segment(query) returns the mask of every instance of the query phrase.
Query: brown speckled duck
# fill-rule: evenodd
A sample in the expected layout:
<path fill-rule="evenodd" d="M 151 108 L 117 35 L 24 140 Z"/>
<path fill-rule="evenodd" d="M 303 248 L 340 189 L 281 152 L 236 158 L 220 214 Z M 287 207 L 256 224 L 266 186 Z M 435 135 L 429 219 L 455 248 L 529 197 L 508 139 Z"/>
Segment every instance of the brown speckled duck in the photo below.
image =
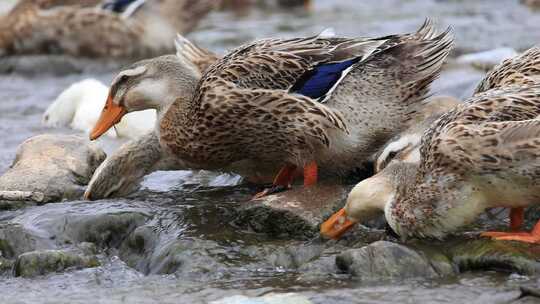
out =
<path fill-rule="evenodd" d="M 186 168 L 197 169 L 222 170 L 240 162 L 281 165 L 281 169 L 274 180 L 274 187 L 290 187 L 298 167 L 302 169 L 305 186 L 316 184 L 320 165 L 324 173 L 339 174 L 364 164 L 377 150 L 403 126 L 411 107 L 425 98 L 430 84 L 436 78 L 453 42 L 449 31 L 437 34 L 428 20 L 416 33 L 369 39 L 327 37 L 323 35 L 304 38 L 261 40 L 241 46 L 217 61 L 206 70 L 202 77 L 179 57 L 167 56 L 139 62 L 121 72 L 113 81 L 106 106 L 91 136 L 94 140 L 119 121 L 125 113 L 149 108 L 157 108 L 159 120 L 157 130 L 161 147 L 167 154 L 174 155 Z"/>
<path fill-rule="evenodd" d="M 217 5 L 213 0 L 112 0 L 108 1 L 88 0 L 81 1 L 65 0 L 22 0 L 8 14 L 0 19 L 0 55 L 29 54 L 65 54 L 75 56 L 109 58 L 139 58 L 156 56 L 174 51 L 174 38 L 177 32 L 186 33 L 192 30 L 203 16 Z"/>
<path fill-rule="evenodd" d="M 522 207 L 540 203 L 540 48 L 536 47 L 515 58 L 504 61 L 485 77 L 478 87 L 474 96 L 436 121 L 422 137 L 420 165 L 402 162 L 392 162 L 379 174 L 358 184 L 350 194 L 345 208 L 334 215 L 320 227 L 322 234 L 337 239 L 355 223 L 365 221 L 382 211 L 393 230 L 403 238 L 412 237 L 429 237 L 440 238 L 475 219 L 485 209 L 495 207 L 511 207 L 511 232 L 487 232 L 482 235 L 502 240 L 514 240 L 532 243 L 540 243 L 540 224 L 536 224 L 532 232 L 518 232 L 523 220 Z"/>
<path fill-rule="evenodd" d="M 374 169 L 375 173 L 382 171 L 391 161 L 395 160 L 413 163 L 420 163 L 420 148 L 422 135 L 439 117 L 451 110 L 462 102 L 452 96 L 434 96 L 419 104 L 415 110 L 410 115 L 411 119 L 407 121 L 405 129 L 395 136 L 386 144 L 378 155 L 374 164 Z"/>

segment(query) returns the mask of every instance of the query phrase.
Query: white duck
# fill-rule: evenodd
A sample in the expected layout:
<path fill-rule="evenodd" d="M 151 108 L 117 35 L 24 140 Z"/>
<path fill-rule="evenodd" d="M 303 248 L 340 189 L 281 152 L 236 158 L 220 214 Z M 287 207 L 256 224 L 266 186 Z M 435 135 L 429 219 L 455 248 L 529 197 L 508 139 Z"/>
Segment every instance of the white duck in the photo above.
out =
<path fill-rule="evenodd" d="M 84 131 L 87 135 L 96 123 L 104 106 L 106 98 L 108 94 L 109 88 L 96 79 L 85 79 L 71 85 L 60 94 L 44 113 L 42 121 L 45 126 L 52 127 L 68 126 L 73 129 Z M 116 132 L 110 129 L 105 135 L 115 138 L 117 137 L 134 139 L 146 133 L 154 128 L 156 121 L 156 114 L 155 110 L 146 110 L 137 112 L 130 113 L 124 116 L 120 123 L 116 124 Z"/>

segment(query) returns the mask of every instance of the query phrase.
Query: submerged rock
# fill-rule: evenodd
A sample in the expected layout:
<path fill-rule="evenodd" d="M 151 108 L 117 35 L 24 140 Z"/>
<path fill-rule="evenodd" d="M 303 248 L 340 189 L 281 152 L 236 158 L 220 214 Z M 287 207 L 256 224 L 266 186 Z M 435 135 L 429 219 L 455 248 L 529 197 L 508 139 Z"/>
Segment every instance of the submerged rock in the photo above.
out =
<path fill-rule="evenodd" d="M 454 273 L 449 261 L 440 260 L 436 266 L 423 254 L 403 245 L 385 241 L 379 241 L 358 249 L 350 249 L 336 257 L 336 263 L 339 269 L 348 273 L 362 280 L 375 281 L 389 279 L 395 279 L 397 280 L 411 278 L 431 278 L 453 274 Z"/>
<path fill-rule="evenodd" d="M 79 136 L 65 135 L 54 135 L 46 134 L 36 136 L 28 139 L 19 146 L 14 162 L 11 166 L 0 178 L 0 201 L 32 201 L 43 203 L 65 199 L 75 199 L 81 197 L 84 191 L 84 187 L 89 181 L 94 171 L 106 156 L 102 149 Z"/>
<path fill-rule="evenodd" d="M 521 293 L 520 298 L 527 297 L 533 297 L 538 299 L 536 300 L 540 299 L 540 287 L 535 287 L 521 286 L 520 289 Z"/>
<path fill-rule="evenodd" d="M 89 256 L 85 255 L 81 252 L 77 252 L 68 250 L 44 250 L 40 251 L 33 251 L 22 254 L 16 260 L 14 267 L 14 276 L 33 277 L 38 275 L 42 275 L 53 272 L 59 272 L 70 268 L 79 269 L 99 266 L 99 262 L 95 256 Z"/>
<path fill-rule="evenodd" d="M 475 270 L 493 270 L 509 272 L 516 272 L 521 274 L 530 275 L 540 274 L 540 246 L 517 242 L 497 241 L 488 239 L 466 240 L 462 240 L 451 241 L 445 244 L 446 249 L 445 251 L 454 264 L 459 268 L 460 272 Z"/>
<path fill-rule="evenodd" d="M 238 226 L 258 232 L 262 232 L 277 236 L 285 236 L 299 238 L 308 238 L 318 234 L 318 228 L 323 219 L 327 217 L 335 211 L 342 207 L 351 187 L 346 185 L 331 185 L 319 184 L 319 185 L 308 187 L 293 187 L 293 189 L 283 192 L 242 203 L 238 211 L 239 214 L 234 223 Z"/>

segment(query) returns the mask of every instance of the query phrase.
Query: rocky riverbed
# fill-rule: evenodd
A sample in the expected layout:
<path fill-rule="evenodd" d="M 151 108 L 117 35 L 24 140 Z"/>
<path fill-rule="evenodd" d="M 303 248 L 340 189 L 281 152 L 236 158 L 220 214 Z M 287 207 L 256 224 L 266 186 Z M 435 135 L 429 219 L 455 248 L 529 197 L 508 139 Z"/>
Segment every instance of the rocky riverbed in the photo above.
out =
<path fill-rule="evenodd" d="M 202 171 L 156 172 L 146 178 L 141 189 L 126 198 L 91 201 L 72 198 L 53 203 L 38 202 L 0 205 L 0 303 L 86 303 L 91 302 L 170 303 L 312 303 L 344 302 L 387 303 L 449 302 L 458 303 L 536 303 L 540 281 L 540 247 L 478 239 L 477 232 L 490 227 L 505 227 L 503 210 L 492 210 L 463 232 L 445 241 L 415 241 L 403 244 L 390 235 L 381 221 L 357 229 L 340 241 L 326 241 L 319 238 L 317 232 L 319 222 L 341 206 L 350 185 L 341 186 L 324 184 L 309 190 L 297 189 L 258 201 L 249 200 L 260 188 L 242 183 L 238 176 Z M 408 1 L 384 0 L 376 2 L 351 1 L 315 1 L 314 12 L 273 12 L 257 9 L 240 16 L 227 12 L 214 12 L 190 37 L 202 45 L 220 52 L 247 40 L 268 36 L 308 35 L 330 26 L 339 34 L 372 36 L 413 30 L 428 16 L 435 18 L 442 26 L 453 25 L 457 47 L 446 69 L 433 87 L 436 94 L 463 97 L 469 96 L 484 72 L 472 63 L 455 60 L 459 55 L 505 47 L 522 50 L 540 42 L 540 14 L 514 1 Z M 18 146 L 28 138 L 40 134 L 82 134 L 66 129 L 47 129 L 41 126 L 41 115 L 53 99 L 72 82 L 90 77 L 109 82 L 114 72 L 114 65 L 54 57 L 0 58 L 0 70 L 10 73 L 0 75 L 0 174 L 7 172 L 15 157 Z M 108 154 L 118 147 L 122 141 L 104 138 L 97 142 Z M 538 209 L 527 213 L 529 225 L 538 218 Z"/>

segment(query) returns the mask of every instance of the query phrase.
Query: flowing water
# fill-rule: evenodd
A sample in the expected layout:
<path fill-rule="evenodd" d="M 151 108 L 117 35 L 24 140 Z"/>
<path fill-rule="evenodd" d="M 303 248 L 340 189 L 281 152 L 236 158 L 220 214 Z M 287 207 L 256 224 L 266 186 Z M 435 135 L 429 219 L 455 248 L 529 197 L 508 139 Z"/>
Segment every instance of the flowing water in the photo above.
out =
<path fill-rule="evenodd" d="M 538 278 L 492 272 L 472 272 L 437 280 L 412 280 L 400 282 L 360 282 L 344 274 L 320 273 L 301 269 L 285 258 L 287 250 L 305 251 L 304 260 L 324 259 L 339 250 L 327 245 L 264 235 L 238 229 L 231 220 L 231 210 L 236 204 L 252 195 L 254 190 L 238 184 L 238 177 L 223 174 L 184 171 L 155 173 L 146 178 L 143 189 L 128 198 L 95 202 L 75 201 L 1 212 L 0 221 L 18 221 L 47 235 L 52 221 L 58 218 L 103 212 L 141 212 L 147 216 L 162 248 L 173 242 L 186 246 L 196 247 L 184 262 L 189 269 L 166 274 L 158 263 L 130 268 L 120 249 L 113 246 L 99 253 L 101 266 L 30 278 L 0 277 L 0 303 L 202 303 L 236 295 L 258 296 L 270 293 L 295 292 L 317 303 L 341 302 L 352 303 L 506 303 L 518 297 L 520 283 L 534 282 Z M 221 53 L 243 42 L 262 37 L 310 35 L 331 26 L 339 35 L 356 36 L 376 36 L 415 30 L 427 16 L 434 18 L 442 28 L 451 25 L 455 33 L 457 46 L 454 55 L 504 46 L 522 50 L 540 42 L 540 14 L 512 0 L 500 1 L 389 0 L 367 1 L 344 0 L 338 1 L 315 1 L 313 12 L 256 9 L 240 14 L 217 11 L 204 20 L 197 31 L 188 36 L 203 46 Z M 41 115 L 53 99 L 72 82 L 90 77 L 109 82 L 113 75 L 112 71 L 56 76 L 37 71 L 32 75 L 0 75 L 0 172 L 5 172 L 14 157 L 17 146 L 28 137 L 43 133 L 78 133 L 67 129 L 47 129 L 41 126 Z M 434 87 L 441 93 L 466 96 L 482 73 L 459 69 L 445 74 Z M 101 141 L 107 151 L 111 151 L 121 143 L 110 139 Z"/>

